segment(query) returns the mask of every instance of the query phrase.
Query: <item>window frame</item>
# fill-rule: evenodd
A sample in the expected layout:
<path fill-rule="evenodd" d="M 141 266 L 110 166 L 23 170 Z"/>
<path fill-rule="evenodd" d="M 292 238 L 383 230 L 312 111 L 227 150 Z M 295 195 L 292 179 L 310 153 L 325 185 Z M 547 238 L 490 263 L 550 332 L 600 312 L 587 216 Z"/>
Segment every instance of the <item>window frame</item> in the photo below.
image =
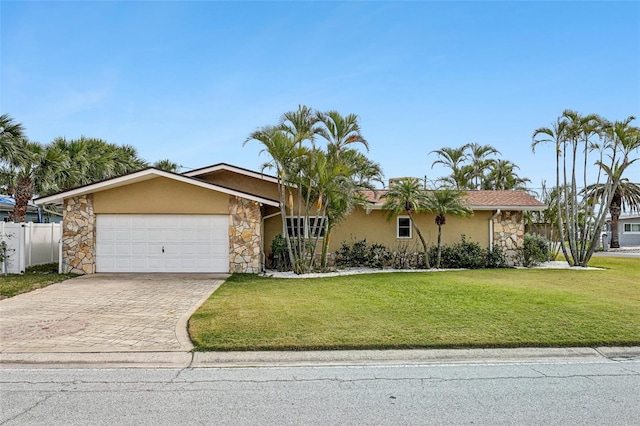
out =
<path fill-rule="evenodd" d="M 294 225 L 295 220 L 302 221 L 302 237 L 306 239 L 315 238 L 323 238 L 326 232 L 327 224 L 327 216 L 286 216 L 287 232 L 290 238 L 298 238 L 298 235 L 293 235 L 297 232 L 291 232 L 298 230 L 298 225 Z M 312 227 L 311 222 L 315 222 L 320 217 L 325 225 L 316 229 L 316 233 L 318 233 L 321 235 L 312 235 Z"/>
<path fill-rule="evenodd" d="M 413 225 L 410 217 L 405 215 L 399 216 L 401 215 L 398 215 L 396 221 L 396 238 L 399 239 L 412 239 L 413 237 L 412 233 Z M 400 223 L 401 219 L 405 219 L 408 220 L 408 225 L 409 235 L 407 236 L 401 236 L 400 233 L 401 226 Z M 406 225 L 401 228 L 405 229 L 407 227 Z"/>
<path fill-rule="evenodd" d="M 640 234 L 640 222 L 631 222 L 627 223 L 623 223 L 622 229 L 624 234 Z M 636 231 L 633 230 L 634 226 L 634 225 L 639 229 Z M 626 227 L 629 226 L 629 230 L 627 232 Z"/>
<path fill-rule="evenodd" d="M 309 219 L 307 228 L 307 232 L 308 238 L 324 238 L 326 232 L 327 226 L 327 216 L 309 216 Z M 319 218 L 321 222 L 321 225 L 314 229 L 316 222 Z M 312 232 L 313 229 L 317 232 Z"/>
<path fill-rule="evenodd" d="M 291 238 L 297 238 L 301 235 L 297 235 L 299 228 L 300 228 L 299 223 L 300 219 L 302 222 L 302 230 L 301 228 L 303 238 L 306 238 L 306 222 L 304 216 L 286 216 L 285 221 L 287 229 L 286 228 L 287 235 Z M 295 221 L 299 221 L 298 222 L 294 224 Z"/>

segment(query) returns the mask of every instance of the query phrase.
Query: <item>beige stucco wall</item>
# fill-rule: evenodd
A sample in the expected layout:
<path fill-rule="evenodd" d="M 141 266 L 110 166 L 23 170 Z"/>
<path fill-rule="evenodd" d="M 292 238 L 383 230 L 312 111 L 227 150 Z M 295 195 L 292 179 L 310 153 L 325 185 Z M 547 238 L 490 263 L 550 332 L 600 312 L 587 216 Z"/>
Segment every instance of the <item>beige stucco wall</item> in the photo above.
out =
<path fill-rule="evenodd" d="M 99 214 L 205 214 L 229 214 L 229 195 L 162 177 L 152 179 L 116 188 L 94 193 L 94 213 Z"/>
<path fill-rule="evenodd" d="M 200 179 L 216 184 L 266 198 L 274 200 L 279 200 L 277 183 L 272 182 L 224 170 L 209 173 L 198 177 Z"/>
<path fill-rule="evenodd" d="M 358 240 L 365 239 L 369 242 L 381 243 L 391 250 L 402 244 L 414 245 L 419 249 L 423 248 L 415 230 L 410 238 L 396 238 L 396 217 L 392 218 L 390 222 L 386 220 L 386 212 L 379 210 L 372 210 L 368 215 L 363 209 L 357 209 L 343 222 L 335 227 L 330 238 L 329 252 L 336 252 L 343 241 Z M 442 244 L 452 244 L 460 241 L 461 234 L 465 234 L 468 241 L 474 241 L 485 247 L 489 247 L 489 221 L 493 212 L 487 211 L 476 211 L 472 217 L 462 218 L 451 216 L 447 217 L 447 221 L 442 230 Z M 416 218 L 417 224 L 423 234 L 428 245 L 435 245 L 437 241 L 437 227 L 434 214 L 418 214 Z M 281 219 L 279 215 L 265 221 L 264 237 L 265 241 L 265 252 L 270 253 L 271 242 L 276 235 L 281 233 Z"/>
<path fill-rule="evenodd" d="M 416 232 L 412 229 L 412 238 L 397 238 L 396 216 L 389 221 L 386 220 L 387 212 L 379 210 L 372 210 L 368 215 L 363 209 L 357 209 L 342 223 L 337 226 L 331 234 L 330 251 L 336 251 L 343 241 L 367 239 L 367 241 L 383 244 L 390 249 L 394 249 L 400 244 L 415 244 L 418 249 L 422 249 L 422 245 Z M 467 240 L 477 242 L 484 247 L 489 247 L 489 220 L 491 216 L 491 212 L 477 211 L 474 216 L 463 218 L 448 216 L 446 223 L 442 229 L 442 244 L 451 244 L 459 242 L 462 234 L 466 235 Z M 417 225 L 420 229 L 428 245 L 435 245 L 437 241 L 437 234 L 438 230 L 434 214 L 422 214 L 413 215 Z"/>

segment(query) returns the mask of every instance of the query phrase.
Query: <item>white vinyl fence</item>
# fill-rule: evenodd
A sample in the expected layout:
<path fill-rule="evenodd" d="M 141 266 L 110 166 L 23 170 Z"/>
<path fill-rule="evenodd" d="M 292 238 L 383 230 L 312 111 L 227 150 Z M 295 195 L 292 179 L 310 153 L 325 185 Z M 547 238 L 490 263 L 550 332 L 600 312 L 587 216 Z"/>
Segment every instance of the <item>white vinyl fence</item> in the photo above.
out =
<path fill-rule="evenodd" d="M 0 222 L 0 241 L 5 241 L 7 246 L 6 257 L 7 257 L 3 265 L 0 265 L 3 273 L 19 274 L 24 273 L 27 267 L 40 264 L 55 262 L 59 262 L 60 251 L 59 248 L 59 243 L 61 239 L 61 223 L 10 223 Z"/>

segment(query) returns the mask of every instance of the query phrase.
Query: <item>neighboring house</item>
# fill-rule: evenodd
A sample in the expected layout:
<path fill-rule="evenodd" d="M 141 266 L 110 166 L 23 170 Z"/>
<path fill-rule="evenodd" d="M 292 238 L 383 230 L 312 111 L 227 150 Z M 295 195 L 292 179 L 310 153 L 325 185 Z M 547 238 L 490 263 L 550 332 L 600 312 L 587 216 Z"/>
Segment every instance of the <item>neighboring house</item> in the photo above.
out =
<path fill-rule="evenodd" d="M 35 200 L 37 204 L 64 203 L 63 236 L 63 268 L 65 272 L 85 273 L 106 272 L 244 272 L 255 273 L 261 270 L 274 237 L 282 232 L 282 220 L 279 209 L 277 179 L 272 176 L 222 163 L 180 174 L 150 168 Z M 476 213 L 470 218 L 448 218 L 443 232 L 444 244 L 459 241 L 461 233 L 487 247 L 494 245 L 502 247 L 510 254 L 522 243 L 524 233 L 523 212 L 527 210 L 543 210 L 545 206 L 523 191 L 468 191 L 467 203 Z M 365 238 L 370 242 L 380 242 L 392 248 L 400 244 L 413 244 L 417 241 L 407 217 L 401 215 L 388 222 L 379 197 L 384 191 L 369 192 L 370 208 L 356 210 L 341 224 L 334 229 L 331 238 L 330 251 L 337 251 L 342 241 Z M 437 230 L 432 214 L 420 214 L 417 219 L 425 237 L 434 244 Z"/>
<path fill-rule="evenodd" d="M 57 213 L 40 207 L 40 213 L 38 210 L 38 206 L 33 203 L 28 203 L 27 209 L 26 222 L 43 223 L 57 223 L 62 221 L 62 214 Z M 14 211 L 15 201 L 13 197 L 6 195 L 0 195 L 0 221 L 7 221 L 10 213 Z"/>
<path fill-rule="evenodd" d="M 640 246 L 640 215 L 627 215 L 625 216 L 620 216 L 618 220 L 619 234 L 619 241 L 620 247 L 631 246 Z M 608 234 L 610 234 L 611 221 L 608 218 L 607 222 Z"/>

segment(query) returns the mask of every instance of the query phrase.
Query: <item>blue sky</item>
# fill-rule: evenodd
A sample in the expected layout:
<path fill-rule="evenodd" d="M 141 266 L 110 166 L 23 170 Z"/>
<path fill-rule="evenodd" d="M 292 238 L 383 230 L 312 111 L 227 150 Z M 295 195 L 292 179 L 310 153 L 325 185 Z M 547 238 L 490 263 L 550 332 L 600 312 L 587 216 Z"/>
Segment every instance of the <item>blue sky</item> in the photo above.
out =
<path fill-rule="evenodd" d="M 242 142 L 255 128 L 276 122 L 282 113 L 303 104 L 319 109 L 359 114 L 363 131 L 370 144 L 369 157 L 382 164 L 386 177 L 412 176 L 436 178 L 448 172 L 432 167 L 434 149 L 474 142 L 493 145 L 539 188 L 541 180 L 554 181 L 554 154 L 550 147 L 531 152 L 531 135 L 536 128 L 550 125 L 567 107 L 583 113 L 597 113 L 611 120 L 640 115 L 640 2 L 626 2 L 134 2 L 59 2 L 1 1 L 0 109 L 25 125 L 29 138 L 46 144 L 58 136 L 75 139 L 82 135 L 135 146 L 147 161 L 168 158 L 190 169 L 223 162 L 257 170 L 267 158 L 258 156 L 259 144 Z M 638 165 L 628 175 L 640 181 Z"/>

